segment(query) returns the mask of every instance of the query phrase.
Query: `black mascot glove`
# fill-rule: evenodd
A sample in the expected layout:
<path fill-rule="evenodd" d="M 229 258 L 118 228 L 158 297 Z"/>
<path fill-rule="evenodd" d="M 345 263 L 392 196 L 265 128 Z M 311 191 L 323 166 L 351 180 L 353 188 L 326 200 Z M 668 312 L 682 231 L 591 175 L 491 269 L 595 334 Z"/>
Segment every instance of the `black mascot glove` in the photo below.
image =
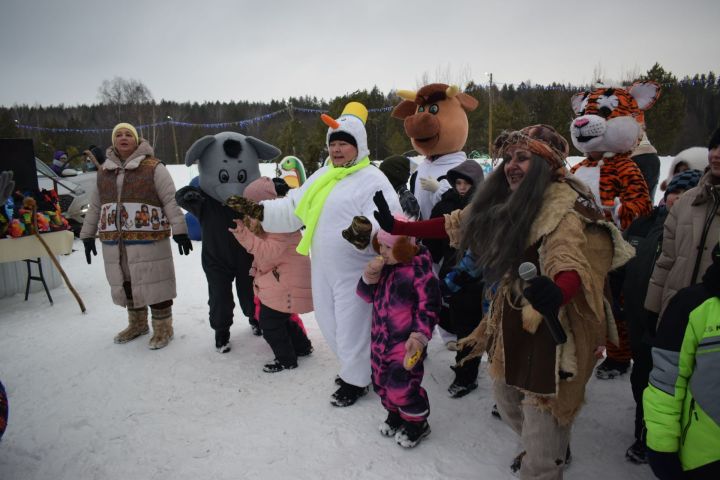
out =
<path fill-rule="evenodd" d="M 563 300 L 563 295 L 561 290 L 548 276 L 537 276 L 528 281 L 528 286 L 523 290 L 523 294 L 528 301 L 532 305 L 535 310 L 544 315 L 552 314 L 556 317 Z"/>
<path fill-rule="evenodd" d="M 647 451 L 647 458 L 653 472 L 658 479 L 663 480 L 673 480 L 683 478 L 683 470 L 677 452 L 658 452 L 648 448 Z"/>
<path fill-rule="evenodd" d="M 226 201 L 227 206 L 238 212 L 244 217 L 246 216 L 252 218 L 262 221 L 264 217 L 264 207 L 262 205 L 238 195 L 235 195 L 228 198 Z"/>
<path fill-rule="evenodd" d="M 88 264 L 91 264 L 91 252 L 95 257 L 97 254 L 95 243 L 95 238 L 86 238 L 82 240 L 84 245 L 86 260 Z"/>
<path fill-rule="evenodd" d="M 173 236 L 173 240 L 177 243 L 180 255 L 189 255 L 189 252 L 193 250 L 192 243 L 187 234 L 178 234 Z"/>
<path fill-rule="evenodd" d="M 359 249 L 365 249 L 369 244 L 372 231 L 372 224 L 365 216 L 355 216 L 353 219 L 349 227 L 342 231 L 342 237 Z"/>
<path fill-rule="evenodd" d="M 378 223 L 381 229 L 389 233 L 392 233 L 395 220 L 383 195 L 382 191 L 376 191 L 373 197 L 373 201 L 378 209 L 374 212 L 374 216 Z"/>
<path fill-rule="evenodd" d="M 203 197 L 200 191 L 192 187 L 187 187 L 189 188 L 184 188 L 176 194 L 176 197 L 180 197 L 182 203 L 195 203 L 203 201 Z"/>

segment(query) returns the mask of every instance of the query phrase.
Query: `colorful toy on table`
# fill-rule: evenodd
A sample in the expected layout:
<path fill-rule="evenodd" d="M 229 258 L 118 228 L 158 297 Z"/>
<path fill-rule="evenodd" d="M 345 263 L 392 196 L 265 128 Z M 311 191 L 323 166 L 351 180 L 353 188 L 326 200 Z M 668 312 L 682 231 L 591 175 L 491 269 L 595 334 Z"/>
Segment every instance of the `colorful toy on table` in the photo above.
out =
<path fill-rule="evenodd" d="M 300 159 L 294 156 L 286 156 L 279 162 L 280 178 L 284 179 L 290 188 L 296 188 L 302 185 L 306 179 L 306 175 L 303 163 Z"/>
<path fill-rule="evenodd" d="M 10 222 L 7 229 L 7 234 L 11 237 L 16 238 L 20 237 L 24 235 L 26 230 L 25 224 L 18 219 L 13 217 Z"/>

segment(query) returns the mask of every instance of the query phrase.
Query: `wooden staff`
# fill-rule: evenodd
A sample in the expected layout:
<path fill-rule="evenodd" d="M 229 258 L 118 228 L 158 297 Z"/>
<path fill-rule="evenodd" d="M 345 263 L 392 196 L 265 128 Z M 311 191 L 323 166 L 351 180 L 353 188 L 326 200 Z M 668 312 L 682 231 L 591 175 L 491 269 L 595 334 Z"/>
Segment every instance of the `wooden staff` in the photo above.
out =
<path fill-rule="evenodd" d="M 55 255 L 40 234 L 38 230 L 36 213 L 37 209 L 37 204 L 34 198 L 26 197 L 23 202 L 23 207 L 26 209 L 31 209 L 32 215 L 32 229 L 34 234 L 42 244 L 51 260 L 60 273 L 66 285 L 74 296 L 80 307 L 82 313 L 86 313 L 86 308 L 82 300 L 70 281 L 64 270 L 61 266 Z"/>

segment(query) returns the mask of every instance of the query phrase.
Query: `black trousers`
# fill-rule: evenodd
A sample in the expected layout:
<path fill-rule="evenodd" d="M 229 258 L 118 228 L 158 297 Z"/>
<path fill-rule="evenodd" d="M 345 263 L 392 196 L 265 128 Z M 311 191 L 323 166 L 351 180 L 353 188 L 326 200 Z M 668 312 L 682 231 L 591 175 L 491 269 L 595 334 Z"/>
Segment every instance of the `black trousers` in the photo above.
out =
<path fill-rule="evenodd" d="M 644 389 L 648 386 L 650 373 L 653 367 L 651 347 L 647 341 L 647 337 L 645 319 L 642 314 L 632 315 L 626 312 L 625 317 L 627 324 L 633 363 L 632 371 L 630 377 L 631 387 L 634 399 L 636 403 L 635 416 L 635 424 L 634 433 L 636 440 L 640 440 L 645 441 L 644 414 L 642 399 Z"/>
<path fill-rule="evenodd" d="M 233 312 L 235 307 L 233 289 L 233 282 L 235 283 L 237 296 L 243 313 L 252 324 L 255 320 L 255 310 L 252 278 L 247 272 L 241 273 L 231 273 L 217 269 L 205 269 L 208 286 L 209 321 L 212 328 L 217 331 L 228 331 L 233 323 Z"/>
<path fill-rule="evenodd" d="M 477 283 L 468 285 L 459 292 L 451 297 L 449 301 L 449 307 L 451 322 L 458 339 L 461 339 L 469 335 L 479 324 L 482 318 L 482 307 L 481 303 L 482 293 L 482 283 Z M 481 358 L 477 357 L 467 361 L 461 366 L 452 367 L 455 372 L 455 383 L 463 385 L 468 385 L 476 382 Z M 463 360 L 469 353 L 469 349 L 456 352 L 456 362 Z"/>
<path fill-rule="evenodd" d="M 277 311 L 271 308 L 261 304 L 260 308 L 259 321 L 263 336 L 271 348 L 276 358 L 283 366 L 296 365 L 298 351 L 302 354 L 309 351 L 311 346 L 311 342 L 297 323 L 289 319 L 291 314 Z"/>

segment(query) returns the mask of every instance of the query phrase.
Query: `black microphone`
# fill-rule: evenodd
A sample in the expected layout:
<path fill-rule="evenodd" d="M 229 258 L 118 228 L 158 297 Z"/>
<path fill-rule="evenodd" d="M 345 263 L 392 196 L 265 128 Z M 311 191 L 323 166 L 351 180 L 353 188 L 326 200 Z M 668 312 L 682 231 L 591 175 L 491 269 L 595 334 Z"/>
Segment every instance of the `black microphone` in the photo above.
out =
<path fill-rule="evenodd" d="M 567 336 L 557 316 L 554 312 L 540 312 L 544 318 L 547 326 L 555 343 L 559 345 L 567 342 Z M 537 276 L 537 268 L 532 262 L 523 262 L 518 269 L 518 274 L 520 278 L 527 282 Z"/>

